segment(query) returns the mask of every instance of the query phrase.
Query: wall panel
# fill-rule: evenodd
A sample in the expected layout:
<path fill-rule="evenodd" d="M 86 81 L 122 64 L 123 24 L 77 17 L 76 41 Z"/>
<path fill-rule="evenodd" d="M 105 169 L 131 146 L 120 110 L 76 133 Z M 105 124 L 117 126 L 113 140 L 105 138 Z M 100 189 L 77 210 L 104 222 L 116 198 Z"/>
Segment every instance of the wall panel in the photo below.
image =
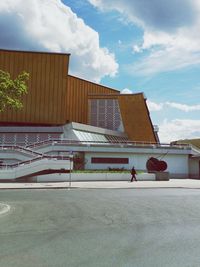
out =
<path fill-rule="evenodd" d="M 66 79 L 68 70 L 69 58 L 69 54 L 34 52 L 14 51 L 0 50 L 0 69 L 9 72 L 14 79 L 20 72 L 24 70 L 30 73 L 30 79 L 28 83 L 28 94 L 23 99 L 24 106 L 22 110 L 16 110 L 8 109 L 1 113 L 0 114 L 0 122 L 9 123 L 51 124 L 63 124 L 66 120 L 65 116 L 67 85 Z"/>
<path fill-rule="evenodd" d="M 124 130 L 128 136 L 129 140 L 136 141 L 147 142 L 151 142 L 155 143 L 156 142 L 156 138 L 154 132 L 153 126 L 150 118 L 148 109 L 146 104 L 146 100 L 144 98 L 143 93 L 140 93 L 136 94 L 118 94 L 92 95 L 88 95 L 89 99 L 118 99 L 120 110 L 122 120 L 124 128 Z"/>
<path fill-rule="evenodd" d="M 130 140 L 137 141 L 156 142 L 153 128 L 146 103 L 142 93 L 131 95 L 122 95 L 119 91 L 91 82 L 69 75 L 68 76 L 69 54 L 31 52 L 0 50 L 0 69 L 11 73 L 12 78 L 15 78 L 20 72 L 24 70 L 30 73 L 30 79 L 28 85 L 28 94 L 23 99 L 24 106 L 22 110 L 7 109 L 4 113 L 0 113 L 0 122 L 8 123 L 41 124 L 53 125 L 64 124 L 72 121 L 88 124 L 88 99 L 93 98 L 114 99 L 118 99 L 122 119 L 125 130 Z"/>
<path fill-rule="evenodd" d="M 100 85 L 69 75 L 68 76 L 68 84 L 67 95 L 67 99 L 66 104 L 67 102 L 66 113 L 66 119 L 70 121 L 78 122 L 86 124 L 88 123 L 88 96 L 91 94 L 119 94 L 119 91 Z"/>
<path fill-rule="evenodd" d="M 146 105 L 146 101 L 144 98 L 142 93 L 138 93 L 140 94 L 128 95 L 121 95 L 118 97 L 120 108 L 123 124 L 126 132 L 130 140 L 137 141 L 152 142 L 156 142 L 156 138 L 154 132 L 153 126 L 150 118 L 148 109 Z"/>

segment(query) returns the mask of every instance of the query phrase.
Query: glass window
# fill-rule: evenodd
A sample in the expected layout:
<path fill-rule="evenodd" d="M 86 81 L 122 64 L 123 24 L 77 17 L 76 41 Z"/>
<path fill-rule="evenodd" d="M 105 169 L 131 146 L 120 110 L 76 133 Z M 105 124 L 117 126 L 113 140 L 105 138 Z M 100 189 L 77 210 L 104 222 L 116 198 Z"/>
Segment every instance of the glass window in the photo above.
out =
<path fill-rule="evenodd" d="M 89 124 L 94 126 L 108 129 L 118 131 L 124 131 L 119 105 L 117 99 L 90 99 L 89 102 Z"/>

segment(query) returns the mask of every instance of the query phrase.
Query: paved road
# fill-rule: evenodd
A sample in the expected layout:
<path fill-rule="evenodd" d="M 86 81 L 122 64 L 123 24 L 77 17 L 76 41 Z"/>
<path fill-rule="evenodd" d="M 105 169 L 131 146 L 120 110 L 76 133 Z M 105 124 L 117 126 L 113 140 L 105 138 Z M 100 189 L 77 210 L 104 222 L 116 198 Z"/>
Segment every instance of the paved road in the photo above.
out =
<path fill-rule="evenodd" d="M 101 189 L 116 188 L 120 189 L 124 188 L 195 188 L 199 188 L 200 190 L 200 180 L 188 179 L 171 179 L 168 181 L 140 181 L 131 183 L 130 181 L 80 181 L 74 182 L 74 180 L 71 184 L 71 188 L 83 188 L 92 189 L 96 188 Z M 3 189 L 29 189 L 40 188 L 47 189 L 56 188 L 54 189 L 63 188 L 68 188 L 69 186 L 69 182 L 56 182 L 34 183 L 18 183 L 14 182 L 16 183 L 0 183 L 0 190 Z"/>
<path fill-rule="evenodd" d="M 166 267 L 200 267 L 200 189 L 164 189 L 74 189 L 68 190 L 64 189 L 32 190 L 6 190 L 0 191 L 0 202 L 7 203 L 11 207 L 10 211 L 0 216 L 0 267 L 77 267 L 81 266 L 90 267 Z"/>

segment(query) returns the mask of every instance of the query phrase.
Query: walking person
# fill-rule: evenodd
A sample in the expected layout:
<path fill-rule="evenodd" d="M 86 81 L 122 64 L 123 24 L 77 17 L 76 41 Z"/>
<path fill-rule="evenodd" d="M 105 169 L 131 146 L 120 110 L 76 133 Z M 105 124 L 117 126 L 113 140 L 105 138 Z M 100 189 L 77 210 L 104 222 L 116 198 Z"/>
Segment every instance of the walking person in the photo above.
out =
<path fill-rule="evenodd" d="M 132 167 L 131 172 L 132 177 L 131 178 L 131 182 L 136 181 L 137 181 L 136 176 L 137 173 L 134 167 Z"/>

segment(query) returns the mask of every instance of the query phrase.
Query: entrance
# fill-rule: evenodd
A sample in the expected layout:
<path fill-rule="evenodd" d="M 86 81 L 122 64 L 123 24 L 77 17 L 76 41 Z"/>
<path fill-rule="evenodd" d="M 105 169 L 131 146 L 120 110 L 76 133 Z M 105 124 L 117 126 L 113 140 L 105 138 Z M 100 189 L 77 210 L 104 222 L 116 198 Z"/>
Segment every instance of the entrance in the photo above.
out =
<path fill-rule="evenodd" d="M 199 162 L 199 180 L 200 178 L 200 160 Z"/>

